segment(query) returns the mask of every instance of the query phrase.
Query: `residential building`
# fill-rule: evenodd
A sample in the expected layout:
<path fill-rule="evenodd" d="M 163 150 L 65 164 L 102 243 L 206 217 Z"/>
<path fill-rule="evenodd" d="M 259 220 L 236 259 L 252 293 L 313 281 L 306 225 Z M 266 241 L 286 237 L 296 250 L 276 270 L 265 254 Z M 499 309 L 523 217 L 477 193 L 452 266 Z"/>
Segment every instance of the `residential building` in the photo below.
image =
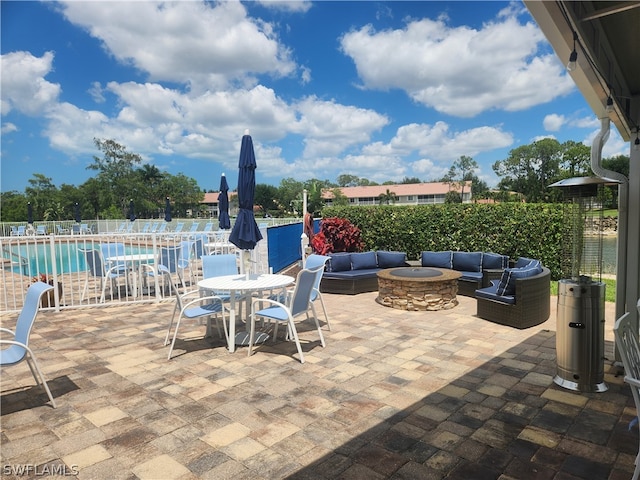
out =
<path fill-rule="evenodd" d="M 207 207 L 207 213 L 202 216 L 215 219 L 219 218 L 219 210 L 218 197 L 220 192 L 216 191 L 217 192 L 206 192 L 204 198 L 200 203 Z M 230 201 L 229 212 L 231 216 L 237 215 L 237 208 L 233 208 Z M 233 192 L 229 191 L 228 194 L 230 200 L 236 196 L 238 192 Z"/>
<path fill-rule="evenodd" d="M 398 205 L 408 205 L 439 204 L 444 203 L 447 193 L 451 191 L 457 191 L 462 193 L 464 203 L 471 203 L 471 181 L 465 181 L 463 190 L 457 184 L 453 185 L 448 183 L 440 182 L 408 184 L 380 185 L 372 186 L 340 187 L 339 189 L 349 200 L 349 204 L 353 206 L 361 205 L 380 205 L 380 195 L 387 195 L 387 191 L 395 196 L 396 200 L 391 204 Z M 327 206 L 331 206 L 334 197 L 333 189 L 325 189 L 322 196 Z"/>

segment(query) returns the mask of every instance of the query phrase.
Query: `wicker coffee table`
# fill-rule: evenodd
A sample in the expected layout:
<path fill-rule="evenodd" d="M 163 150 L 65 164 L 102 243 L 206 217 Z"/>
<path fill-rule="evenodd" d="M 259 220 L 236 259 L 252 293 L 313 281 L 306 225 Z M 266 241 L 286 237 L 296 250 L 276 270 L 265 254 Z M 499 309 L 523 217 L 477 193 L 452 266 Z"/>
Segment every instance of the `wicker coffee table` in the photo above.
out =
<path fill-rule="evenodd" d="M 458 303 L 457 298 L 458 280 L 462 273 L 453 270 L 429 267 L 401 267 L 378 271 L 379 296 L 375 300 L 382 305 L 402 310 L 419 311 L 434 311 L 454 308 Z"/>

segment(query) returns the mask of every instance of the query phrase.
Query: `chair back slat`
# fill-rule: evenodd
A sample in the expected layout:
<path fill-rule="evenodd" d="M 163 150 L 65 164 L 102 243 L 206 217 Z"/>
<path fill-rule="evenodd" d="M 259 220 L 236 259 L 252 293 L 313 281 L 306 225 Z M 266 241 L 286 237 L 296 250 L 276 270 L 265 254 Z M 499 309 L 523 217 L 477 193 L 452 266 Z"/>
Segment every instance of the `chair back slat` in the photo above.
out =
<path fill-rule="evenodd" d="M 625 372 L 625 376 L 633 378 L 640 381 L 640 343 L 638 337 L 638 332 L 633 327 L 629 312 L 621 317 L 617 321 L 614 328 L 615 343 L 624 366 Z"/>
<path fill-rule="evenodd" d="M 202 263 L 203 278 L 209 278 L 217 276 L 231 275 L 238 274 L 238 269 L 236 257 L 234 254 L 218 254 L 214 255 L 201 255 Z"/>
<path fill-rule="evenodd" d="M 305 269 L 316 270 L 317 268 L 321 268 L 323 272 L 327 261 L 330 260 L 328 256 L 319 255 L 315 254 L 311 254 L 306 258 L 305 263 Z M 317 298 L 322 277 L 322 274 L 317 275 L 313 286 L 313 290 L 311 296 L 311 300 L 313 301 Z"/>
<path fill-rule="evenodd" d="M 308 310 L 311 299 L 311 295 L 317 275 L 321 271 L 322 267 L 318 266 L 315 270 L 305 269 L 301 270 L 298 274 L 294 291 L 291 300 L 290 308 L 291 312 L 294 317 L 299 314 Z"/>
<path fill-rule="evenodd" d="M 182 247 L 180 246 L 173 247 L 161 247 L 160 252 L 159 265 L 163 265 L 171 273 L 176 273 L 178 269 Z"/>
<path fill-rule="evenodd" d="M 22 311 L 20 313 L 16 322 L 15 336 L 15 340 L 28 346 L 29 336 L 39 308 L 40 300 L 41 296 L 46 292 L 53 289 L 53 286 L 43 282 L 38 281 L 30 285 L 27 291 Z"/>
<path fill-rule="evenodd" d="M 87 266 L 91 275 L 95 277 L 105 277 L 105 269 L 103 260 L 101 252 L 98 250 L 87 250 L 79 249 L 80 252 L 84 253 Z"/>

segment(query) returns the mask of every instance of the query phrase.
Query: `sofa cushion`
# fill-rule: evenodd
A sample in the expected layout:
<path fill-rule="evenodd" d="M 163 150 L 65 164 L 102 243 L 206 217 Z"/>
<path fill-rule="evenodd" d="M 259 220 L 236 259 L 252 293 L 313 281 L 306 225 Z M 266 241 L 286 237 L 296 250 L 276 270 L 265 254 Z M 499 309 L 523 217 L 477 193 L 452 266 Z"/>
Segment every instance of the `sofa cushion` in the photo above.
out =
<path fill-rule="evenodd" d="M 483 276 L 482 272 L 477 272 L 459 271 L 460 274 L 461 272 L 461 278 L 460 276 L 459 280 L 466 280 L 481 281 L 483 277 Z"/>
<path fill-rule="evenodd" d="M 406 255 L 404 252 L 386 251 L 377 251 L 377 260 L 379 268 L 390 268 L 402 266 L 406 266 Z"/>
<path fill-rule="evenodd" d="M 524 257 L 519 257 L 514 266 L 516 268 L 520 268 L 525 267 L 531 262 L 535 260 L 530 258 Z"/>
<path fill-rule="evenodd" d="M 381 269 L 376 268 L 372 269 L 368 269 L 352 270 L 336 272 L 324 272 L 322 278 L 336 279 L 355 280 L 367 278 L 376 278 L 378 273 Z"/>
<path fill-rule="evenodd" d="M 482 264 L 482 269 L 503 269 L 508 267 L 508 256 L 494 253 L 490 252 L 485 252 L 487 253 L 483 253 Z"/>
<path fill-rule="evenodd" d="M 351 253 L 351 269 L 353 270 L 374 269 L 378 267 L 377 262 L 376 253 L 372 251 L 369 252 Z"/>
<path fill-rule="evenodd" d="M 498 295 L 497 290 L 499 283 L 498 281 L 494 281 L 491 286 L 481 289 L 476 290 L 475 293 L 476 298 L 482 298 L 491 300 L 495 300 L 504 303 L 511 304 L 515 304 L 515 296 L 511 295 Z"/>
<path fill-rule="evenodd" d="M 423 251 L 421 254 L 421 266 L 426 267 L 431 267 L 451 269 L 452 267 L 452 261 L 453 251 L 440 251 L 436 252 L 432 251 Z"/>
<path fill-rule="evenodd" d="M 342 252 L 340 253 L 330 253 L 328 256 L 330 257 L 328 267 L 329 265 L 328 271 L 335 272 L 339 272 L 351 270 L 351 253 Z"/>
<path fill-rule="evenodd" d="M 509 268 L 505 269 L 502 275 L 496 291 L 497 295 L 515 295 L 515 285 L 516 279 L 523 278 L 528 278 L 536 275 L 542 272 L 542 268 L 539 266 L 531 266 L 533 267 L 513 268 Z"/>
<path fill-rule="evenodd" d="M 483 252 L 465 252 L 455 251 L 453 254 L 453 259 L 452 261 L 453 269 L 458 271 L 465 272 L 480 272 L 482 268 L 482 262 Z"/>

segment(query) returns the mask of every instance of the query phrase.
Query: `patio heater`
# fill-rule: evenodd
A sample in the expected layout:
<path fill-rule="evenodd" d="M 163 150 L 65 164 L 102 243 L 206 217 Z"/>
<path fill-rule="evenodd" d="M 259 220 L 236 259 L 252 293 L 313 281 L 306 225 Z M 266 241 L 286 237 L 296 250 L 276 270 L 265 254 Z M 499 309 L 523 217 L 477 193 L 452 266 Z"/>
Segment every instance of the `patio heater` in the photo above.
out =
<path fill-rule="evenodd" d="M 563 188 L 563 233 L 561 265 L 562 277 L 558 284 L 556 343 L 557 370 L 554 382 L 561 387 L 582 392 L 605 392 L 608 388 L 604 381 L 604 323 L 605 285 L 602 281 L 603 233 L 603 221 L 604 215 L 603 200 L 604 186 L 618 183 L 612 180 L 596 177 L 576 177 L 553 183 L 550 187 Z"/>

